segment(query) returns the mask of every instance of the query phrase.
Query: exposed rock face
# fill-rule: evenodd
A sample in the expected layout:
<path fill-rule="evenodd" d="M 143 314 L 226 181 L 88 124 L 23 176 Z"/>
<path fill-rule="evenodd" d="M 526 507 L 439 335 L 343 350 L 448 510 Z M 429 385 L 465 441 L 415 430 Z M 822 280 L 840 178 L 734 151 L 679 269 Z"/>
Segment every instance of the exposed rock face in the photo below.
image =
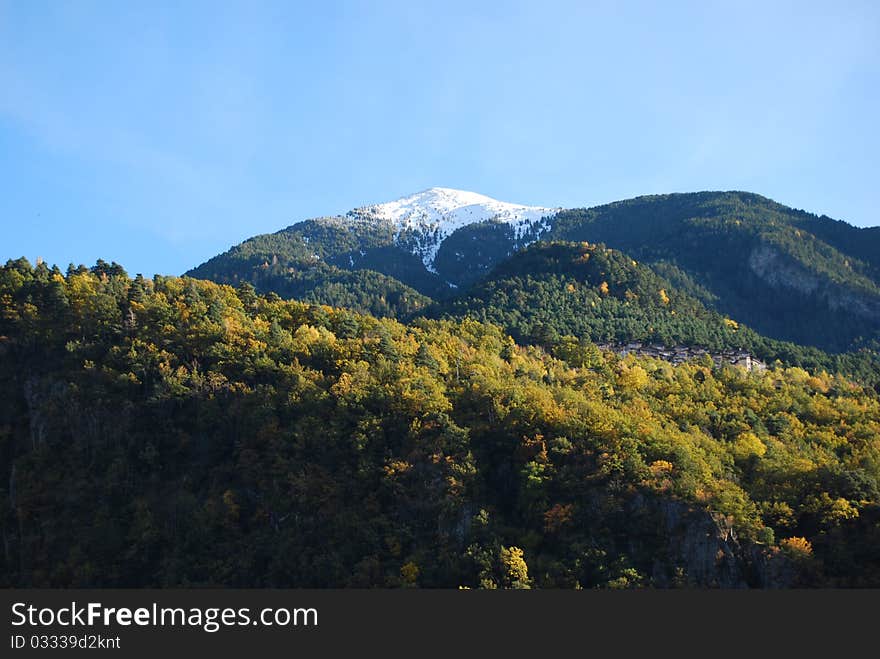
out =
<path fill-rule="evenodd" d="M 654 500 L 637 495 L 630 504 L 634 516 L 653 515 L 657 525 L 657 539 L 661 541 L 649 558 L 651 582 L 657 587 L 744 588 L 782 588 L 790 586 L 795 576 L 793 568 L 780 556 L 770 551 L 766 546 L 747 541 L 740 541 L 733 527 L 723 515 L 693 508 L 684 502 L 672 500 Z M 633 548 L 637 554 L 647 549 L 638 539 Z"/>
<path fill-rule="evenodd" d="M 703 587 L 742 588 L 748 587 L 747 567 L 741 546 L 732 527 L 728 525 L 722 515 L 701 511 L 691 511 L 678 502 L 664 502 L 660 507 L 660 514 L 665 532 L 669 538 L 669 556 L 679 570 L 673 570 L 673 578 L 685 579 L 687 583 Z M 661 584 L 670 565 L 657 560 L 654 565 L 654 580 Z"/>
<path fill-rule="evenodd" d="M 786 259 L 776 250 L 765 244 L 761 244 L 753 249 L 749 256 L 748 263 L 751 271 L 773 288 L 791 289 L 806 296 L 815 293 L 820 285 L 819 279 L 803 268 Z"/>
<path fill-rule="evenodd" d="M 827 281 L 823 281 L 817 276 L 768 245 L 762 244 L 752 249 L 748 260 L 749 270 L 772 288 L 782 291 L 790 291 L 801 295 L 818 297 L 826 302 L 830 310 L 850 313 L 880 322 L 880 299 L 869 294 L 861 295 L 853 291 L 840 289 Z"/>

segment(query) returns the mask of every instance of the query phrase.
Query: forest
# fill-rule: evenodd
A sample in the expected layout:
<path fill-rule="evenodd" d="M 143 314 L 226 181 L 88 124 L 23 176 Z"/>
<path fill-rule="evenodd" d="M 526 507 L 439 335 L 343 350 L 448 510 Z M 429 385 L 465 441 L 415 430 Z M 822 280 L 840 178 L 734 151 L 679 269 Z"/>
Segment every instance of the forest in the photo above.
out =
<path fill-rule="evenodd" d="M 820 364 L 805 367 L 780 359 L 762 373 L 697 361 L 676 366 L 649 358 L 619 357 L 596 347 L 603 325 L 577 336 L 560 325 L 536 338 L 531 319 L 513 338 L 499 314 L 414 316 L 406 322 L 257 292 L 251 284 L 227 285 L 186 277 L 131 277 L 115 262 L 61 269 L 20 259 L 0 267 L 0 521 L 3 545 L 0 585 L 7 587 L 434 587 L 459 588 L 880 587 L 880 396 L 870 383 Z M 634 322 L 651 323 L 656 305 L 715 319 L 682 292 L 654 290 L 660 280 L 596 246 L 552 246 L 526 257 L 564 259 L 560 285 L 573 284 L 579 304 L 631 304 Z M 718 331 L 739 338 L 735 327 L 719 316 Z M 605 266 L 622 272 L 596 281 Z M 485 294 L 494 299 L 505 291 L 492 284 Z"/>
<path fill-rule="evenodd" d="M 627 255 L 602 244 L 542 241 L 514 254 L 461 295 L 410 312 L 409 318 L 418 316 L 456 318 L 468 317 L 497 324 L 521 342 L 549 347 L 561 337 L 570 336 L 611 344 L 640 341 L 668 346 L 699 346 L 710 350 L 743 349 L 766 362 L 842 373 L 880 392 L 880 357 L 876 341 L 859 349 L 836 353 L 768 337 L 704 304 L 700 297 L 673 283 L 676 273 L 661 277 L 662 268 L 650 268 Z"/>
<path fill-rule="evenodd" d="M 840 353 L 880 339 L 880 271 L 880 232 L 875 228 L 860 228 L 788 207 L 753 193 L 729 191 L 644 196 L 587 209 L 565 210 L 558 215 L 549 238 L 556 240 L 602 242 L 653 268 L 659 266 L 681 290 L 703 296 L 703 302 L 748 325 L 766 336 Z"/>

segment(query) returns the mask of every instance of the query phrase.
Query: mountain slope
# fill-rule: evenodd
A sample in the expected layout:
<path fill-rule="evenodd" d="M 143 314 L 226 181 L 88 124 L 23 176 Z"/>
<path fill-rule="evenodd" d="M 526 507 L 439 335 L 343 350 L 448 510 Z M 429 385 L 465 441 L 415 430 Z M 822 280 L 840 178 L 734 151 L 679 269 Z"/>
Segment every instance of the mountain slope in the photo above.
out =
<path fill-rule="evenodd" d="M 467 316 L 503 326 L 517 339 L 545 344 L 552 337 L 571 335 L 597 342 L 612 342 L 633 340 L 654 342 L 670 345 L 680 344 L 713 347 L 743 347 L 752 342 L 744 339 L 737 323 L 705 308 L 699 300 L 670 286 L 669 282 L 623 253 L 600 244 L 541 241 L 517 253 L 494 269 L 489 276 L 458 297 L 440 305 L 441 312 L 454 317 Z"/>
<path fill-rule="evenodd" d="M 721 314 L 744 323 L 767 336 L 833 351 L 846 351 L 880 342 L 880 281 L 878 259 L 880 229 L 862 229 L 787 207 L 757 195 L 740 192 L 709 192 L 648 196 L 587 209 L 564 210 L 508 204 L 478 194 L 436 187 L 396 201 L 356 209 L 343 216 L 302 221 L 280 232 L 250 239 L 189 272 L 192 276 L 230 283 L 250 281 L 261 291 L 273 290 L 285 296 L 297 287 L 283 283 L 286 276 L 317 278 L 326 266 L 352 271 L 369 270 L 395 278 L 401 284 L 436 300 L 454 297 L 473 286 L 514 253 L 539 240 L 603 243 L 650 267 L 676 289 L 685 292 Z M 358 289 L 352 296 L 381 295 L 375 288 L 366 293 Z M 272 268 L 272 278 L 264 275 L 266 268 Z"/>
<path fill-rule="evenodd" d="M 446 188 L 432 188 L 395 201 L 367 207 L 354 211 L 355 216 L 365 222 L 389 224 L 393 227 L 396 242 L 418 256 L 429 271 L 436 272 L 435 261 L 441 245 L 447 238 L 460 229 L 477 223 L 488 222 L 504 225 L 512 229 L 514 240 L 521 240 L 534 231 L 549 228 L 545 219 L 561 210 L 513 204 L 499 201 L 477 193 Z"/>
<path fill-rule="evenodd" d="M 880 227 L 870 227 L 864 228 L 854 227 L 840 220 L 834 220 L 826 216 L 819 217 L 805 213 L 799 220 L 799 225 L 820 239 L 844 253 L 854 256 L 869 265 L 871 269 L 871 276 L 875 282 L 880 281 Z"/>
<path fill-rule="evenodd" d="M 743 350 L 768 363 L 777 361 L 814 370 L 844 373 L 866 385 L 880 389 L 880 357 L 875 349 L 832 354 L 810 347 L 767 337 L 707 306 L 700 298 L 672 285 L 668 279 L 623 253 L 600 244 L 541 241 L 517 253 L 499 265 L 485 278 L 457 297 L 434 304 L 421 312 L 429 317 L 470 318 L 499 325 L 519 341 L 541 345 L 554 352 L 567 351 L 571 336 L 583 342 L 620 344 L 635 341 L 672 347 L 692 346 L 718 353 L 730 350 Z"/>
<path fill-rule="evenodd" d="M 399 322 L 289 301 L 190 278 L 130 279 L 116 263 L 62 271 L 20 260 L 0 268 L 0 505 L 0 587 L 389 587 L 554 588 L 880 586 L 880 397 L 839 376 L 772 367 L 765 373 L 666 363 L 593 351 L 589 361 L 553 357 L 539 348 L 514 346 L 499 328 L 470 320 Z M 628 268 L 610 253 L 609 267 L 620 266 L 631 285 L 654 285 L 647 270 Z M 552 262 L 553 246 L 524 257 Z"/>
<path fill-rule="evenodd" d="M 261 290 L 269 290 L 258 269 L 265 263 L 301 269 L 323 262 L 344 269 L 368 269 L 391 276 L 426 295 L 442 297 L 485 274 L 490 267 L 516 250 L 533 242 L 550 229 L 550 217 L 560 210 L 501 202 L 476 193 L 445 188 L 433 188 L 395 201 L 357 208 L 342 216 L 317 218 L 297 223 L 277 233 L 256 236 L 188 272 L 191 276 L 225 282 L 250 281 Z"/>
<path fill-rule="evenodd" d="M 880 290 L 873 265 L 818 238 L 808 228 L 835 235 L 838 246 L 845 247 L 859 229 L 846 232 L 847 240 L 837 235 L 842 233 L 831 220 L 818 218 L 746 192 L 680 194 L 643 197 L 589 209 L 571 210 L 558 214 L 549 238 L 603 242 L 651 265 L 659 265 L 676 285 L 686 288 L 688 279 L 707 291 L 715 308 L 767 335 L 833 350 L 843 350 L 877 337 L 880 326 Z"/>

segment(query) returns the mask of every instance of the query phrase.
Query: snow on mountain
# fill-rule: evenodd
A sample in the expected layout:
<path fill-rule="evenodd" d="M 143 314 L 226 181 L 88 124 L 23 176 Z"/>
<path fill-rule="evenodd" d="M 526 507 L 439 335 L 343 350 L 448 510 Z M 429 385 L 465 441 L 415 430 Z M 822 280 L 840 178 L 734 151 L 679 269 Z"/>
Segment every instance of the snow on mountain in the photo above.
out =
<path fill-rule="evenodd" d="M 365 221 L 390 222 L 395 228 L 395 242 L 404 236 L 428 269 L 433 271 L 433 263 L 442 242 L 457 229 L 476 222 L 491 221 L 508 224 L 513 228 L 516 239 L 520 240 L 528 230 L 540 224 L 542 220 L 558 213 L 562 209 L 520 205 L 499 201 L 478 193 L 447 188 L 434 187 L 394 201 L 363 207 L 352 211 L 350 215 Z"/>

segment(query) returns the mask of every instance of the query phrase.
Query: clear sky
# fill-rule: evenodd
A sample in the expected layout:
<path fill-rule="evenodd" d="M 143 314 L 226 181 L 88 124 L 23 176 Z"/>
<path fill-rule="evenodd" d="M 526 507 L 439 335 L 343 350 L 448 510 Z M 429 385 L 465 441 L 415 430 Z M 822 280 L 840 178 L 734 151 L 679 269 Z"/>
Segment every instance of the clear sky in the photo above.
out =
<path fill-rule="evenodd" d="M 356 2 L 115 2 L 0 0 L 0 260 L 25 255 L 61 265 L 116 259 L 131 272 L 178 274 L 254 234 L 278 230 L 302 219 L 389 200 L 435 185 L 473 190 L 510 202 L 555 206 L 587 206 L 649 193 L 725 189 L 752 190 L 793 206 L 865 226 L 877 225 L 880 190 L 880 2 L 746 2 L 452 1 Z"/>

